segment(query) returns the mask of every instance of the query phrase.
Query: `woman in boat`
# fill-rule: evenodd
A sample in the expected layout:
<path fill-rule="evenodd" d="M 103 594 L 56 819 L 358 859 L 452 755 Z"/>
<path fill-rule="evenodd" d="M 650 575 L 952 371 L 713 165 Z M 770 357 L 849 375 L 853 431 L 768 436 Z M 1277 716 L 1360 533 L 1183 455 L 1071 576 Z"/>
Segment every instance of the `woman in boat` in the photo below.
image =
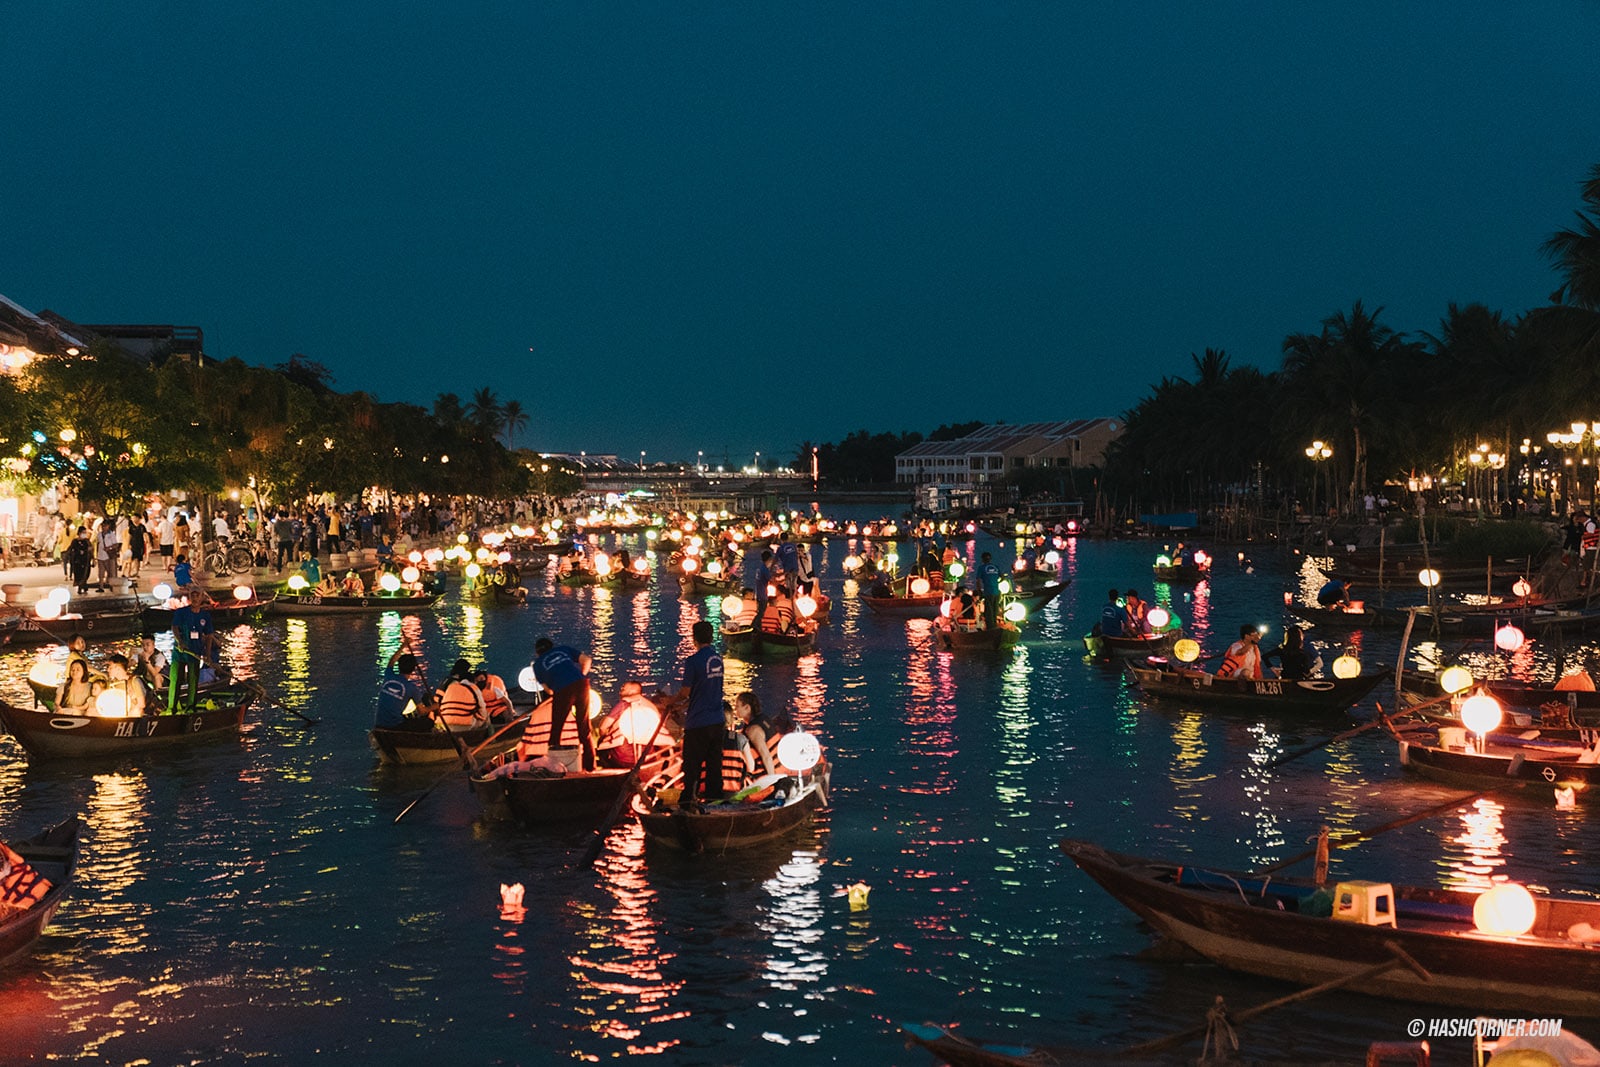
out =
<path fill-rule="evenodd" d="M 121 690 L 123 697 L 123 715 L 127 717 L 140 717 L 146 715 L 149 702 L 148 690 L 141 679 L 131 673 L 129 660 L 121 654 L 112 654 L 107 660 L 111 688 Z"/>
<path fill-rule="evenodd" d="M 360 597 L 365 595 L 365 588 L 359 574 L 352 568 L 347 574 L 340 586 L 339 595 L 349 597 Z"/>
<path fill-rule="evenodd" d="M 764 773 L 769 774 L 777 773 L 772 752 L 778 737 L 792 729 L 792 725 L 786 712 L 764 713 L 759 698 L 752 692 L 742 692 L 734 700 L 734 713 L 736 721 L 742 724 L 742 730 L 762 764 Z"/>
<path fill-rule="evenodd" d="M 56 711 L 63 713 L 71 712 L 86 713 L 93 704 L 93 688 L 86 660 L 80 657 L 68 660 L 66 676 L 56 690 L 55 701 Z"/>
<path fill-rule="evenodd" d="M 316 585 L 308 590 L 313 594 L 318 596 L 329 597 L 340 595 L 340 585 L 331 574 L 324 575 Z"/>
<path fill-rule="evenodd" d="M 1138 637 L 1148 634 L 1151 630 L 1148 620 L 1148 604 L 1142 600 L 1136 590 L 1130 589 L 1125 593 L 1124 607 L 1128 620 L 1125 631 L 1125 636 Z"/>
<path fill-rule="evenodd" d="M 489 719 L 484 694 L 474 682 L 471 664 L 464 658 L 455 662 L 440 697 L 437 714 L 440 721 L 453 733 L 462 733 L 488 725 Z"/>
<path fill-rule="evenodd" d="M 1305 643 L 1303 631 L 1299 627 L 1290 625 L 1285 631 L 1283 642 L 1278 646 L 1262 655 L 1262 660 L 1268 662 L 1275 661 L 1279 662 L 1279 677 L 1289 680 L 1304 680 L 1310 678 L 1315 659 L 1310 655 Z"/>

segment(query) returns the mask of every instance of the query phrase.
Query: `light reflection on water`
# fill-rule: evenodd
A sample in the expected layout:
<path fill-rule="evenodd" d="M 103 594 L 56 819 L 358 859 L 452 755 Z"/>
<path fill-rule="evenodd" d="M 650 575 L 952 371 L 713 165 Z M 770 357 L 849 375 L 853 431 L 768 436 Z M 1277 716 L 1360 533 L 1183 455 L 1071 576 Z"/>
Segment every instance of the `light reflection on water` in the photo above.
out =
<path fill-rule="evenodd" d="M 529 832 L 486 822 L 459 780 L 446 780 L 397 826 L 392 818 L 444 770 L 377 768 L 365 740 L 377 671 L 403 643 L 420 648 L 438 674 L 460 654 L 513 678 L 542 634 L 595 651 L 597 685 L 674 680 L 695 618 L 719 619 L 716 601 L 680 600 L 669 578 L 641 591 L 564 590 L 533 573 L 526 607 L 447 604 L 427 617 L 277 619 L 223 635 L 226 658 L 322 724 L 312 728 L 280 712 L 255 713 L 245 738 L 106 767 L 29 767 L 0 739 L 0 827 L 25 833 L 74 812 L 89 824 L 80 882 L 35 954 L 0 975 L 0 1001 L 29 1011 L 0 1013 L 0 1042 L 28 1053 L 200 1063 L 349 1056 L 403 1048 L 398 1061 L 585 1059 L 656 1053 L 665 1062 L 747 1062 L 758 1048 L 785 1062 L 926 1063 L 893 1036 L 892 1020 L 963 1020 L 970 1034 L 1069 1045 L 1119 1045 L 1197 1022 L 1219 991 L 1237 1008 L 1281 994 L 1276 985 L 1135 958 L 1149 938 L 1135 920 L 1062 860 L 1054 842 L 1065 833 L 1126 850 L 1248 868 L 1298 853 L 1321 823 L 1339 832 L 1369 827 L 1456 795 L 1400 773 L 1393 743 L 1373 731 L 1273 768 L 1267 762 L 1325 735 L 1310 724 L 1232 716 L 1143 698 L 1118 670 L 1083 663 L 1080 637 L 1095 621 L 1105 589 L 1147 586 L 1152 546 L 1071 542 L 1062 557 L 1074 584 L 1031 625 L 1025 647 L 1011 656 L 939 654 L 925 625 L 871 616 L 839 572 L 840 547 L 814 553 L 835 607 L 816 656 L 781 664 L 727 660 L 729 693 L 748 687 L 820 733 L 834 767 L 834 808 L 808 830 L 771 848 L 716 860 L 648 850 L 636 824 L 616 831 L 592 872 L 571 869 L 589 838 L 582 827 Z M 1497 798 L 1334 854 L 1334 876 L 1472 886 L 1500 873 L 1552 889 L 1593 891 L 1594 819 L 1526 798 Z M 1242 621 L 1278 619 L 1286 583 L 1311 581 L 1257 551 L 1253 576 L 1225 565 L 1204 589 L 1166 591 L 1209 652 Z M 1397 1039 L 1411 1010 L 1332 996 L 1251 1031 L 1256 1054 L 1295 1048 L 1309 1031 L 1356 1061 L 1367 1040 Z M 1550 670 L 1553 652 L 1534 641 L 1527 656 L 1498 657 L 1447 636 L 1433 652 L 1519 672 Z M 31 652 L 0 654 L 0 690 L 20 700 Z M 499 884 L 525 884 L 529 910 L 519 923 L 500 917 Z M 1397 633 L 1360 635 L 1369 669 L 1395 654 Z M 841 891 L 856 880 L 873 886 L 869 911 L 850 913 Z"/>

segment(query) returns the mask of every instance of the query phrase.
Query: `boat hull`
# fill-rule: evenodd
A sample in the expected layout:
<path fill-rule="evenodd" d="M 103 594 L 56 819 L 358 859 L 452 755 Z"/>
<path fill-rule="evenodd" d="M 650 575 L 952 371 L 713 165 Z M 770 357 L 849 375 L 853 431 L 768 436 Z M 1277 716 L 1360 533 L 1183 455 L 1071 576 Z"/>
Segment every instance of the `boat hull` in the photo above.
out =
<path fill-rule="evenodd" d="M 1403 740 L 1399 742 L 1401 764 L 1410 771 L 1435 781 L 1468 787 L 1500 789 L 1512 786 L 1545 790 L 1573 788 L 1579 797 L 1588 797 L 1600 780 L 1600 763 L 1578 763 L 1577 745 L 1525 746 L 1498 745 L 1491 741 L 1484 753 L 1449 749 L 1412 740 Z"/>
<path fill-rule="evenodd" d="M 355 597 L 333 596 L 319 596 L 312 594 L 280 594 L 271 604 L 272 614 L 289 616 L 327 614 L 367 614 L 380 612 L 420 610 L 435 606 L 441 594 L 405 597 L 374 595 Z"/>
<path fill-rule="evenodd" d="M 944 597 L 941 592 L 917 596 L 877 597 L 864 596 L 860 599 L 876 614 L 890 617 L 932 619 L 939 616 Z"/>
<path fill-rule="evenodd" d="M 202 706 L 194 711 L 111 718 L 56 713 L 49 710 L 26 709 L 0 701 L 0 720 L 33 759 L 110 758 L 173 745 L 181 745 L 238 733 L 254 693 L 244 689 L 218 689 L 203 695 Z"/>
<path fill-rule="evenodd" d="M 474 775 L 471 780 L 474 792 L 492 817 L 511 819 L 523 825 L 579 820 L 602 814 L 614 805 L 627 787 L 630 775 L 628 769 L 600 769 L 593 772 L 577 772 L 558 777 L 498 776 Z"/>
<path fill-rule="evenodd" d="M 806 775 L 804 791 L 794 802 L 778 808 L 751 807 L 742 810 L 731 804 L 728 811 L 719 811 L 716 806 L 708 806 L 704 815 L 679 810 L 658 812 L 643 810 L 643 802 L 636 798 L 635 807 L 648 843 L 683 852 L 717 854 L 756 846 L 783 836 L 806 824 L 825 803 L 830 781 L 831 767 L 824 761 Z"/>
<path fill-rule="evenodd" d="M 724 630 L 722 634 L 727 652 L 742 658 L 765 657 L 797 657 L 815 652 L 817 630 L 813 629 L 800 633 L 778 634 L 765 633 L 760 635 L 760 644 L 756 642 L 757 632 L 752 629 Z"/>
<path fill-rule="evenodd" d="M 435 765 L 459 762 L 462 748 L 469 752 L 490 739 L 503 726 L 495 725 L 451 734 L 441 729 L 415 730 L 374 728 L 369 733 L 369 742 L 384 763 L 409 766 L 418 765 Z M 520 737 L 520 729 L 512 729 L 478 755 L 492 755 L 515 747 Z"/>
<path fill-rule="evenodd" d="M 77 864 L 81 824 L 74 818 L 24 841 L 12 842 L 11 847 L 52 884 L 44 897 L 28 909 L 0 922 L 0 969 L 26 953 L 41 935 L 69 890 Z"/>
<path fill-rule="evenodd" d="M 75 636 L 82 636 L 89 640 L 121 638 L 139 632 L 141 613 L 136 611 L 97 614 L 46 620 L 26 614 L 11 633 L 10 640 L 13 644 L 67 643 Z"/>
<path fill-rule="evenodd" d="M 1164 654 L 1170 650 L 1182 634 L 1178 629 L 1139 637 L 1085 635 L 1084 644 L 1090 653 L 1102 659 L 1113 659 Z"/>
<path fill-rule="evenodd" d="M 1127 671 L 1136 684 L 1150 695 L 1191 703 L 1215 705 L 1248 710 L 1276 710 L 1303 714 L 1343 712 L 1364 698 L 1385 677 L 1379 672 L 1348 679 L 1310 679 L 1306 680 L 1223 678 L 1201 672 L 1180 672 L 1128 663 Z"/>
<path fill-rule="evenodd" d="M 1004 625 L 991 629 L 966 630 L 943 624 L 935 624 L 936 639 L 940 648 L 947 651 L 988 650 L 994 651 L 1013 649 L 1020 641 L 1020 631 L 1013 626 Z"/>

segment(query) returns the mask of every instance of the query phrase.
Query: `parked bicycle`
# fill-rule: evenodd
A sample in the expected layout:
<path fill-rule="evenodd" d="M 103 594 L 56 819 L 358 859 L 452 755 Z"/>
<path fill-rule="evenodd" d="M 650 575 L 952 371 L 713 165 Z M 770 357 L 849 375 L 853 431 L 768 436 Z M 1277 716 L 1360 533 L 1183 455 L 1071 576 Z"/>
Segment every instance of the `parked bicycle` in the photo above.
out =
<path fill-rule="evenodd" d="M 224 541 L 211 541 L 206 543 L 203 559 L 204 568 L 208 573 L 219 574 L 223 573 L 242 574 L 252 570 L 255 562 L 255 552 L 250 542 L 241 538 L 234 538 Z"/>

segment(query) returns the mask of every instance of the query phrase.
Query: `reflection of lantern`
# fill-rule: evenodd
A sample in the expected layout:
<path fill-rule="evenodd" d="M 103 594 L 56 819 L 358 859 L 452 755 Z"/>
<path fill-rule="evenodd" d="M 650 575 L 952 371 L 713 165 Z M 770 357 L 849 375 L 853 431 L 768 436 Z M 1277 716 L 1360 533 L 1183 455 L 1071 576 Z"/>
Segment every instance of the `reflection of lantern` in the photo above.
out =
<path fill-rule="evenodd" d="M 35 606 L 35 612 L 38 618 L 45 620 L 53 620 L 59 618 L 62 612 L 62 604 L 52 599 L 41 599 Z"/>
<path fill-rule="evenodd" d="M 1519 598 L 1526 598 L 1532 592 L 1530 584 L 1524 578 L 1519 578 L 1513 585 L 1512 590 L 1515 596 Z"/>
<path fill-rule="evenodd" d="M 1495 645 L 1505 651 L 1514 652 L 1521 648 L 1524 642 L 1525 635 L 1518 627 L 1509 624 L 1497 629 L 1494 636 Z"/>
<path fill-rule="evenodd" d="M 867 910 L 869 906 L 870 887 L 864 883 L 857 883 L 847 887 L 847 893 L 850 911 L 860 911 Z"/>
<path fill-rule="evenodd" d="M 401 573 L 401 577 L 405 583 L 414 583 L 420 580 L 420 571 L 414 566 L 407 566 Z"/>
<path fill-rule="evenodd" d="M 383 591 L 390 593 L 394 593 L 398 591 L 401 585 L 400 577 L 392 573 L 384 573 L 379 580 L 379 584 Z"/>
<path fill-rule="evenodd" d="M 1473 683 L 1473 677 L 1467 669 L 1458 665 L 1454 665 L 1441 672 L 1438 679 L 1441 688 L 1448 693 L 1458 693 L 1470 687 Z"/>
<path fill-rule="evenodd" d="M 628 707 L 618 716 L 617 725 L 622 738 L 632 744 L 643 745 L 649 743 L 656 735 L 657 729 L 661 722 L 661 716 L 655 707 L 645 700 L 629 701 Z"/>
<path fill-rule="evenodd" d="M 482 573 L 482 569 L 477 562 L 472 562 L 467 564 L 464 570 L 465 576 L 470 579 L 477 579 Z"/>
<path fill-rule="evenodd" d="M 309 583 L 303 575 L 297 573 L 290 576 L 287 582 L 288 588 L 292 591 L 297 592 L 302 591 L 307 588 Z M 158 587 L 155 594 L 160 597 L 161 587 Z M 170 598 L 170 587 L 167 591 Z"/>
<path fill-rule="evenodd" d="M 1361 666 L 1359 660 L 1353 656 L 1347 654 L 1337 657 L 1331 667 L 1336 678 L 1345 679 L 1355 678 L 1361 673 Z"/>
<path fill-rule="evenodd" d="M 1479 896 L 1473 906 L 1474 925 L 1479 932 L 1495 936 L 1516 937 L 1527 933 L 1535 923 L 1537 909 L 1534 898 L 1525 888 L 1515 883 L 1497 883 Z"/>
<path fill-rule="evenodd" d="M 911 581 L 910 588 L 910 592 L 915 596 L 920 596 L 927 595 L 931 589 L 931 583 L 924 577 L 918 576 Z"/>
<path fill-rule="evenodd" d="M 1013 601 L 1006 606 L 1003 613 L 1004 620 L 1014 623 L 1020 623 L 1026 619 L 1026 606 L 1020 602 Z"/>
<path fill-rule="evenodd" d="M 1150 609 L 1145 617 L 1153 630 L 1160 630 L 1165 628 L 1171 620 L 1170 613 L 1165 609 L 1158 606 Z"/>
<path fill-rule="evenodd" d="M 814 736 L 799 730 L 785 734 L 779 741 L 777 752 L 778 758 L 784 766 L 796 771 L 803 772 L 815 766 L 820 758 L 820 745 Z"/>
<path fill-rule="evenodd" d="M 253 590 L 248 586 L 242 584 L 233 588 L 233 596 L 236 601 L 244 602 L 250 600 L 253 596 Z"/>
<path fill-rule="evenodd" d="M 795 608 L 798 614 L 803 618 L 809 618 L 814 615 L 818 607 L 817 601 L 813 598 L 809 596 L 802 595 L 795 600 Z"/>
<path fill-rule="evenodd" d="M 103 717 L 126 717 L 127 713 L 126 694 L 121 688 L 112 687 L 104 690 L 96 697 L 96 715 Z"/>
<path fill-rule="evenodd" d="M 1200 652 L 1200 645 L 1192 639 L 1184 638 L 1176 642 L 1173 649 L 1174 655 L 1180 662 L 1191 663 L 1198 659 Z"/>
<path fill-rule="evenodd" d="M 722 599 L 720 606 L 723 615 L 730 618 L 736 618 L 743 610 L 743 600 L 739 595 L 730 594 Z"/>
<path fill-rule="evenodd" d="M 1467 729 L 1480 736 L 1488 734 L 1499 726 L 1502 720 L 1502 710 L 1498 700 L 1484 693 L 1478 693 L 1463 701 L 1460 710 L 1460 717 Z"/>
<path fill-rule="evenodd" d="M 525 691 L 531 692 L 539 688 L 536 676 L 533 668 L 531 665 L 521 669 L 518 675 L 518 684 Z"/>
<path fill-rule="evenodd" d="M 1425 587 L 1432 588 L 1438 585 L 1441 579 L 1439 572 L 1434 569 L 1429 568 L 1419 571 L 1418 578 L 1419 582 Z"/>

